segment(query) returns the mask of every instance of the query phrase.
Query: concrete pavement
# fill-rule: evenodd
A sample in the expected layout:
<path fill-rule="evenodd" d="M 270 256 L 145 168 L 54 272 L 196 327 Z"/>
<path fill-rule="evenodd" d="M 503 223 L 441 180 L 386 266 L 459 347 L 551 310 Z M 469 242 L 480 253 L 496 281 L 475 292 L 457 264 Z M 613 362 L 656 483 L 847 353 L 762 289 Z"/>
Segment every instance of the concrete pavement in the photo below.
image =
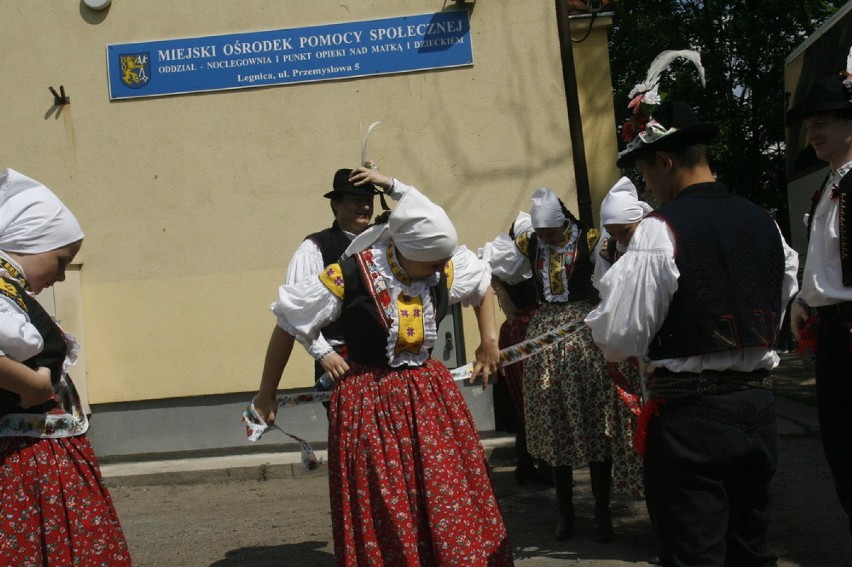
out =
<path fill-rule="evenodd" d="M 305 472 L 297 452 L 264 452 L 251 454 L 141 462 L 103 464 L 101 468 L 115 500 L 136 565 L 209 565 L 224 566 L 253 565 L 334 565 L 328 504 L 328 480 L 325 468 Z M 812 374 L 794 355 L 786 355 L 776 375 L 776 405 L 781 435 L 781 460 L 775 480 L 771 537 L 781 567 L 818 567 L 852 564 L 852 543 L 822 454 L 814 401 Z M 552 567 L 566 564 L 605 567 L 654 564 L 653 534 L 643 501 L 615 495 L 612 506 L 617 540 L 607 545 L 595 543 L 592 532 L 593 504 L 587 469 L 576 470 L 575 504 L 577 512 L 577 534 L 569 542 L 555 542 L 551 536 L 556 520 L 554 489 L 542 486 L 517 486 L 513 475 L 514 459 L 513 436 L 486 436 L 483 440 L 492 466 L 494 485 L 512 541 L 518 567 Z M 325 459 L 325 450 L 319 449 L 316 455 Z"/>
<path fill-rule="evenodd" d="M 287 477 L 302 473 L 301 456 L 298 451 L 263 451 L 240 454 L 216 456 L 106 463 L 102 463 L 101 468 L 103 474 L 110 484 L 188 483 L 211 480 L 215 481 L 248 478 L 254 478 L 260 467 L 264 467 L 266 474 Z M 810 370 L 793 353 L 782 355 L 782 362 L 775 374 L 776 388 L 776 405 L 781 435 L 817 435 L 819 430 L 815 409 L 815 395 L 814 380 Z M 482 432 L 485 450 L 514 447 L 514 436 L 500 435 L 493 432 Z M 316 456 L 326 460 L 324 444 L 318 443 L 314 445 Z M 276 436 L 294 443 L 278 431 L 272 429 L 265 436 Z M 246 450 L 252 449 L 251 443 L 247 442 Z"/>

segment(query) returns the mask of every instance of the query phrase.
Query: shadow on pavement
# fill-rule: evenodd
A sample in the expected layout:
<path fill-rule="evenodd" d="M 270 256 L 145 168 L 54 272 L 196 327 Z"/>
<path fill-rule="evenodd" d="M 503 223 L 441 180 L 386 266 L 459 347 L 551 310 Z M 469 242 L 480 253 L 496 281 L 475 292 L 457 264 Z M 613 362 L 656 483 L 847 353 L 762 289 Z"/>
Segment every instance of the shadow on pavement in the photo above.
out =
<path fill-rule="evenodd" d="M 594 535 L 594 502 L 587 468 L 575 469 L 574 478 L 575 534 L 569 541 L 556 541 L 553 536 L 557 521 L 555 489 L 539 485 L 517 485 L 514 476 L 514 449 L 509 447 L 495 449 L 491 456 L 493 484 L 510 537 L 516 561 L 522 567 L 526 561 L 548 559 L 554 561 L 610 561 L 614 564 L 651 565 L 655 557 L 653 531 L 645 509 L 644 499 L 614 494 L 611 507 L 616 535 L 615 541 L 605 544 L 597 542 Z"/>
<path fill-rule="evenodd" d="M 313 541 L 283 545 L 245 547 L 226 552 L 224 559 L 211 563 L 209 567 L 244 567 L 248 565 L 255 567 L 300 567 L 304 566 L 323 567 L 334 567 L 335 561 L 334 555 L 322 550 L 327 546 L 327 542 Z"/>

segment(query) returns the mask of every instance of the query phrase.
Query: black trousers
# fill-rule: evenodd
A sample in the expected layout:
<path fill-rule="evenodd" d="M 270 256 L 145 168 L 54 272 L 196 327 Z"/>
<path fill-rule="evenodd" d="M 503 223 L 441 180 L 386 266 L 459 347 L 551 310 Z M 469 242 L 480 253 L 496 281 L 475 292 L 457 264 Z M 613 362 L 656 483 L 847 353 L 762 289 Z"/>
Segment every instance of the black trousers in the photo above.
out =
<path fill-rule="evenodd" d="M 818 308 L 819 321 L 815 363 L 817 402 L 821 433 L 826 459 L 832 472 L 840 502 L 850 519 L 850 529 L 852 533 L 852 350 L 850 350 L 850 320 L 849 313 L 842 314 L 836 306 Z"/>
<path fill-rule="evenodd" d="M 769 548 L 767 538 L 771 480 L 776 470 L 778 457 L 778 431 L 771 390 L 750 389 L 731 393 L 705 396 L 686 400 L 669 400 L 660 407 L 660 415 L 652 417 L 649 425 L 644 464 L 646 501 L 657 539 L 662 566 L 776 566 L 776 558 Z"/>

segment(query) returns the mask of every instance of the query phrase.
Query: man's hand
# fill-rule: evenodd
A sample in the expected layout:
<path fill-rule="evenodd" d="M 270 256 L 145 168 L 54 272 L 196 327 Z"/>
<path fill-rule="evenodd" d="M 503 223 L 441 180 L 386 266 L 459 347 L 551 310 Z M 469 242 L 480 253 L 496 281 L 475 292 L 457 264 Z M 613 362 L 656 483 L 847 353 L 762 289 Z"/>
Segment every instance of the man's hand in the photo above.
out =
<path fill-rule="evenodd" d="M 344 358 L 335 352 L 332 353 L 324 357 L 320 362 L 323 369 L 328 375 L 336 381 L 342 378 L 345 373 L 350 369 Z"/>
<path fill-rule="evenodd" d="M 354 185 L 359 186 L 370 183 L 386 192 L 392 187 L 393 181 L 391 178 L 382 174 L 377 171 L 363 167 L 360 167 L 353 170 L 349 179 Z"/>
<path fill-rule="evenodd" d="M 800 332 L 805 326 L 810 316 L 807 307 L 798 301 L 793 301 L 791 307 L 791 316 L 790 325 L 793 336 L 797 341 L 801 341 Z"/>

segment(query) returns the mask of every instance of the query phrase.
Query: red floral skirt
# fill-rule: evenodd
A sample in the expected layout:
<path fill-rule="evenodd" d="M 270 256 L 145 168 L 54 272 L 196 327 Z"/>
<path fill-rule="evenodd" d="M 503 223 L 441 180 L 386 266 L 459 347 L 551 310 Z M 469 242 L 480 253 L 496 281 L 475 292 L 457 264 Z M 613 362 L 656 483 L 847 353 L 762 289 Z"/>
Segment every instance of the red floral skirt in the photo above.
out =
<path fill-rule="evenodd" d="M 84 435 L 58 439 L 40 439 L 24 437 L 0 437 L 0 501 L 0 564 L 17 566 L 76 565 L 89 567 L 131 565 L 129 550 L 110 496 L 103 482 L 92 448 Z"/>
<path fill-rule="evenodd" d="M 348 376 L 338 385 L 331 400 L 329 440 L 329 474 L 335 554 L 338 566 L 387 566 L 498 567 L 514 565 L 506 530 L 491 485 L 485 454 L 465 400 L 444 365 L 430 358 L 422 367 L 411 369 L 382 369 L 353 365 Z"/>
<path fill-rule="evenodd" d="M 522 342 L 526 339 L 526 331 L 539 305 L 534 305 L 520 310 L 514 319 L 504 321 L 500 328 L 498 342 L 498 347 L 502 350 Z M 521 423 L 524 424 L 523 377 L 524 362 L 520 361 L 503 367 L 503 377 Z"/>

